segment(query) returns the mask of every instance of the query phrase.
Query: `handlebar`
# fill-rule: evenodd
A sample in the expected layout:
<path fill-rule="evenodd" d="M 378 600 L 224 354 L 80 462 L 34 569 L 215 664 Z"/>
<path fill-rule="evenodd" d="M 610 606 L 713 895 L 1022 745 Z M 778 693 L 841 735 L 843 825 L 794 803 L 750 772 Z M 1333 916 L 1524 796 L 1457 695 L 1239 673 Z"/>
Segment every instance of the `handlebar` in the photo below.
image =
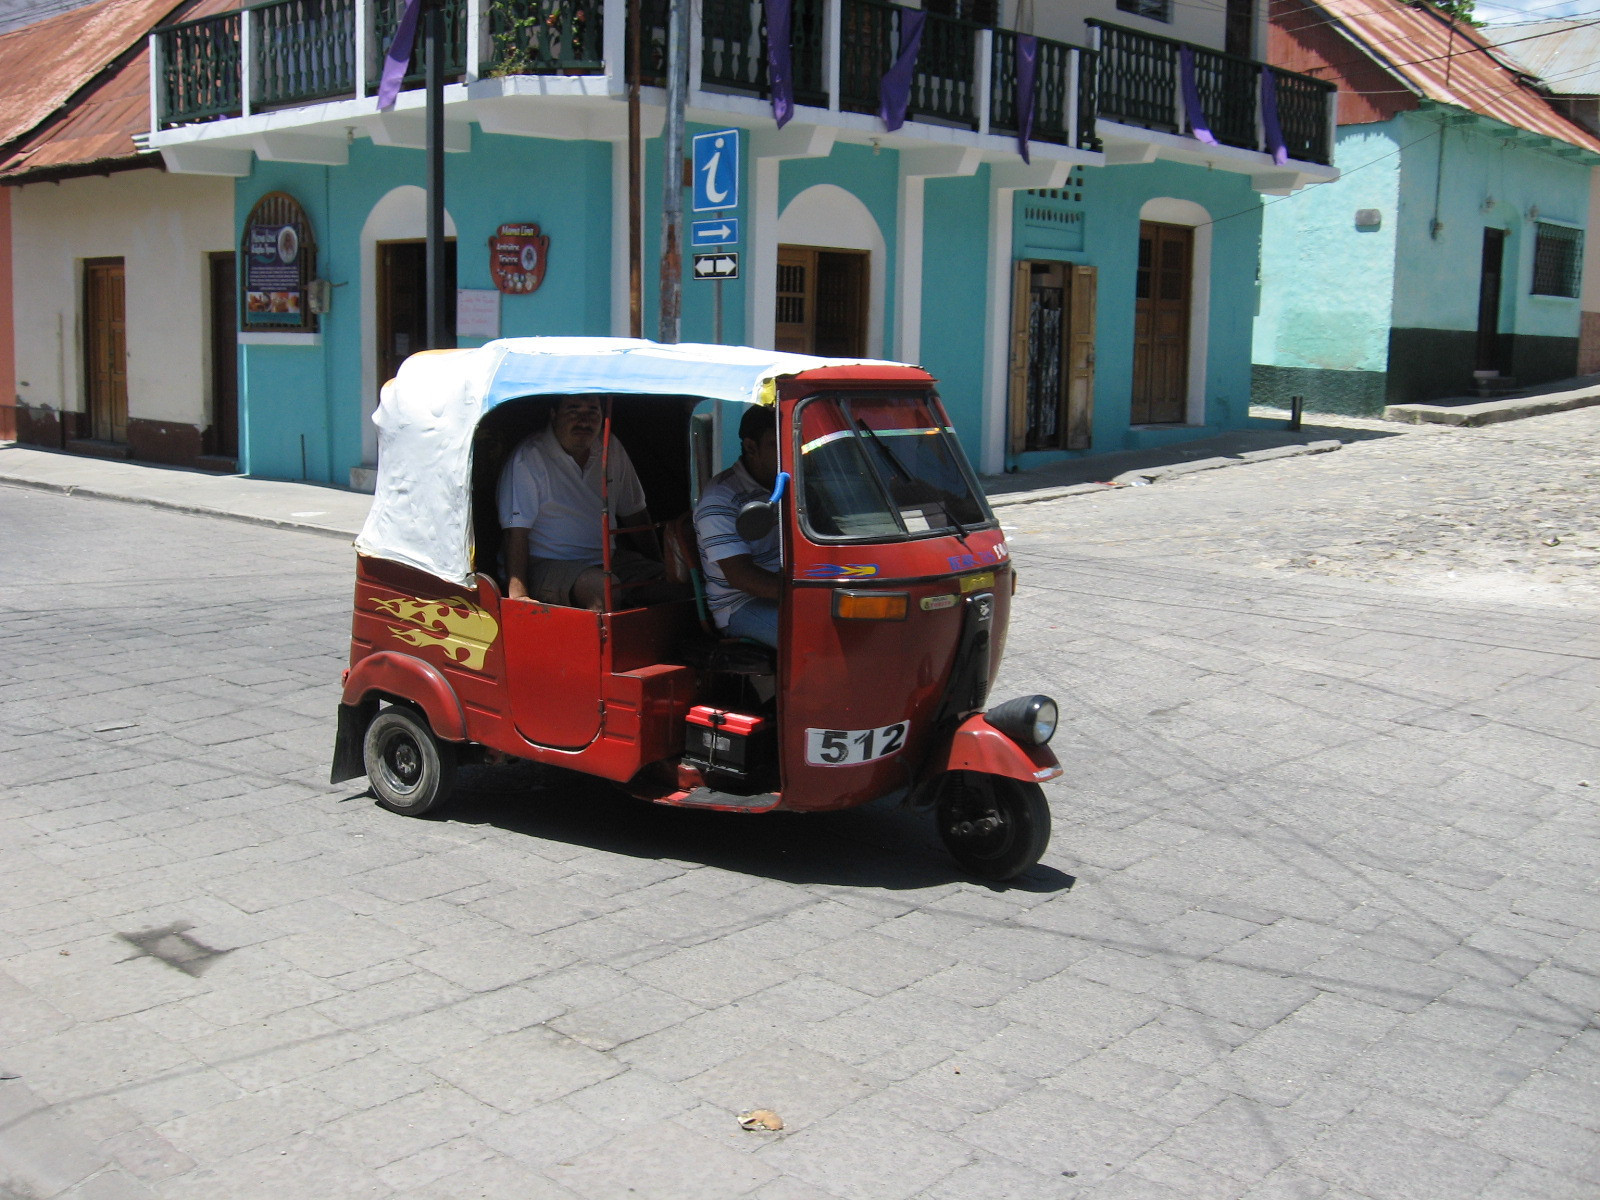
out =
<path fill-rule="evenodd" d="M 776 478 L 774 488 L 768 500 L 769 504 L 776 505 L 781 499 L 790 481 L 790 473 L 780 471 Z"/>

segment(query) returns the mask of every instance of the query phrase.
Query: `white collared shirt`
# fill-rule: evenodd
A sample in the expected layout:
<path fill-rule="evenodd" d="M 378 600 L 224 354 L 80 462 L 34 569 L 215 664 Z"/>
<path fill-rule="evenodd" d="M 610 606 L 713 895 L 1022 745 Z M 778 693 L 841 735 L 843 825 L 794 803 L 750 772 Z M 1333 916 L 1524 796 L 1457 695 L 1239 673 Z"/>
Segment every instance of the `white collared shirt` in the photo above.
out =
<path fill-rule="evenodd" d="M 583 468 L 559 445 L 552 428 L 523 440 L 502 470 L 497 493 L 499 519 L 503 529 L 527 528 L 530 558 L 601 564 L 601 447 L 596 441 Z M 613 437 L 609 457 L 610 526 L 615 528 L 617 514 L 631 515 L 647 508 L 644 494 L 626 450 Z"/>

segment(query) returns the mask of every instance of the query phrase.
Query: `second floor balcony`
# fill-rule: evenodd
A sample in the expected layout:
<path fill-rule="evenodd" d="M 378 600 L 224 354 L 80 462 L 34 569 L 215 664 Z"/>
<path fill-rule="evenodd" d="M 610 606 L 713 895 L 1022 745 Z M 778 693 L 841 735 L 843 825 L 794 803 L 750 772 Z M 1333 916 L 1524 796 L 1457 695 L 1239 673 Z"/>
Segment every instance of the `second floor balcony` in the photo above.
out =
<path fill-rule="evenodd" d="M 404 9 L 404 0 L 269 0 L 257 5 L 164 27 L 151 35 L 154 143 L 158 148 L 198 139 L 218 144 L 264 128 L 344 135 L 351 120 L 373 119 L 384 56 Z M 1219 145 L 1260 155 L 1274 149 L 1263 110 L 1262 74 L 1270 71 L 1276 86 L 1278 124 L 1290 158 L 1309 165 L 1329 162 L 1333 89 L 1328 83 L 1202 48 L 1091 21 L 1092 47 L 1038 39 L 1030 141 L 1048 157 L 1108 154 L 1107 161 L 1146 161 L 1154 154 L 1126 146 L 1192 137 L 1197 126 L 1210 129 Z M 466 104 L 452 119 L 475 119 L 474 105 L 557 98 L 614 104 L 626 94 L 629 74 L 628 0 L 443 0 L 443 64 L 452 106 Z M 1013 147 L 1022 123 L 1017 32 L 929 12 L 899 145 L 923 140 Z M 883 0 L 791 0 L 792 77 L 797 121 L 878 133 L 879 82 L 898 54 L 903 19 L 912 9 Z M 757 121 L 770 94 L 764 0 L 701 0 L 690 43 L 691 117 L 718 112 Z M 664 84 L 668 0 L 638 0 L 641 85 L 649 89 Z M 404 87 L 422 87 L 423 51 L 419 35 Z M 1198 94 L 1199 120 L 1183 97 Z"/>

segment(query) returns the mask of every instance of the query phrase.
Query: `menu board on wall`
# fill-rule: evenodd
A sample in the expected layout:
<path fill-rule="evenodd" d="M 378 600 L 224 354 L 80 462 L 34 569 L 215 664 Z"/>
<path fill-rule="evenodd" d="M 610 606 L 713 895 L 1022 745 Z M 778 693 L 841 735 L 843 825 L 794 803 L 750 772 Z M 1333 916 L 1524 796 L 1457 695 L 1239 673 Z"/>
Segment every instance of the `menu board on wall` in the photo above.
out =
<path fill-rule="evenodd" d="M 285 192 L 273 192 L 261 197 L 246 219 L 241 249 L 241 329 L 245 331 L 314 331 L 318 328 L 316 315 L 311 313 L 306 289 L 315 275 L 315 243 L 308 218 L 298 201 Z"/>

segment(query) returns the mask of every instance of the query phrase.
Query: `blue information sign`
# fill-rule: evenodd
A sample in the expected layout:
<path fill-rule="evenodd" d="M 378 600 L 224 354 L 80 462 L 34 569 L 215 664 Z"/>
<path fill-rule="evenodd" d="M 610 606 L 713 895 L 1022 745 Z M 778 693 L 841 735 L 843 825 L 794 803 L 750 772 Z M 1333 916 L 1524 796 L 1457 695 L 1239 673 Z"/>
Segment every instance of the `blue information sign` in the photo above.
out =
<path fill-rule="evenodd" d="M 738 218 L 719 218 L 721 219 L 698 220 L 691 223 L 691 247 L 695 249 L 718 247 L 737 244 L 740 240 L 740 223 Z"/>
<path fill-rule="evenodd" d="M 698 213 L 723 210 L 739 206 L 739 129 L 724 129 L 695 135 L 692 140 L 693 210 Z"/>

